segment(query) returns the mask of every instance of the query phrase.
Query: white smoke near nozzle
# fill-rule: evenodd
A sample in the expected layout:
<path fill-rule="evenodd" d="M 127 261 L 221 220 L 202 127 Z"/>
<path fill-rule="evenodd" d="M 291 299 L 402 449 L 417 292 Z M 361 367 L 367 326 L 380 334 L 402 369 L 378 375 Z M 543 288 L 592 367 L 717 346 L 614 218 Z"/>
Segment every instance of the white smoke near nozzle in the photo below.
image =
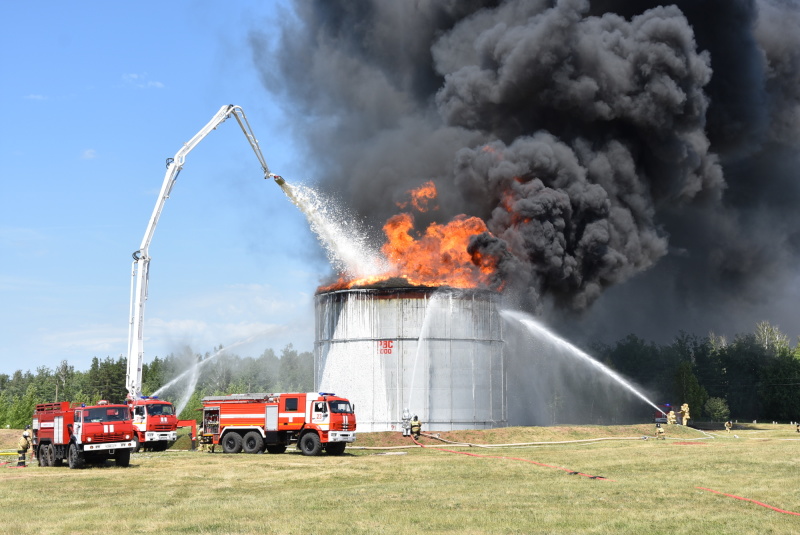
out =
<path fill-rule="evenodd" d="M 308 146 L 326 189 L 349 201 L 352 210 L 380 228 L 403 193 L 431 179 L 436 183 L 441 210 L 426 217 L 450 218 L 462 213 L 484 219 L 491 233 L 475 237 L 470 250 L 499 258 L 495 284 L 529 310 L 578 311 L 591 315 L 594 304 L 619 315 L 605 321 L 627 326 L 637 302 L 658 302 L 651 323 L 673 335 L 675 325 L 693 317 L 692 328 L 704 326 L 714 314 L 743 303 L 767 302 L 795 268 L 800 252 L 798 149 L 800 142 L 800 6 L 787 0 L 684 0 L 666 3 L 644 0 L 474 1 L 430 3 L 322 0 L 296 2 L 276 50 L 255 30 L 251 35 L 252 50 L 266 87 L 286 97 L 300 120 L 297 133 Z M 637 291 L 609 292 L 612 288 L 631 285 Z"/>

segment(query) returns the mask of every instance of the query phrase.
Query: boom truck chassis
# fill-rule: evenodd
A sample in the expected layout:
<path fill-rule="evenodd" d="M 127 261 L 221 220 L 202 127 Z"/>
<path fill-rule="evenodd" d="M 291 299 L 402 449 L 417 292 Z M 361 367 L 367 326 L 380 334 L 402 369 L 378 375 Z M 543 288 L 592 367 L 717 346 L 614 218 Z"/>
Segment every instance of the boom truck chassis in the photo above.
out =
<path fill-rule="evenodd" d="M 330 393 L 255 393 L 203 397 L 203 432 L 199 439 L 203 444 L 221 445 L 225 453 L 284 453 L 289 445 L 295 444 L 304 455 L 319 455 L 323 450 L 330 455 L 340 455 L 344 453 L 347 443 L 355 442 L 356 420 L 352 405 L 347 399 Z"/>
<path fill-rule="evenodd" d="M 72 404 L 68 402 L 46 403 L 36 405 L 33 416 L 33 447 L 41 467 L 61 466 L 65 460 L 71 469 L 83 468 L 87 464 L 105 463 L 108 459 L 114 459 L 117 466 L 125 467 L 129 466 L 131 453 L 135 445 L 133 427 L 128 406 L 101 401 L 96 405 L 91 406 Z"/>
<path fill-rule="evenodd" d="M 261 166 L 265 178 L 272 178 L 281 186 L 284 182 L 282 177 L 271 173 L 262 154 L 257 140 L 241 107 L 230 104 L 221 107 L 211 120 L 171 158 L 167 158 L 167 168 L 158 198 L 146 228 L 140 247 L 133 254 L 130 306 L 127 369 L 126 378 L 127 402 L 134 417 L 135 451 L 142 447 L 156 451 L 164 451 L 176 440 L 178 427 L 192 427 L 192 436 L 196 436 L 195 429 L 195 420 L 178 420 L 174 407 L 170 402 L 153 397 L 143 396 L 142 389 L 143 338 L 144 310 L 148 294 L 149 268 L 150 260 L 149 247 L 166 201 L 169 197 L 187 156 L 207 135 L 232 116 L 236 119 L 252 148 Z"/>

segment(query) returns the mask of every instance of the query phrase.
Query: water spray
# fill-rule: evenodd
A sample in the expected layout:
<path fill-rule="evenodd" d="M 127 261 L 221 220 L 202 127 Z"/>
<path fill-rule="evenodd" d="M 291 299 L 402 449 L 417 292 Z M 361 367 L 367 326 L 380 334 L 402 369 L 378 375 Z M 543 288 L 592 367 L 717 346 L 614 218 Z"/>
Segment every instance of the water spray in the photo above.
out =
<path fill-rule="evenodd" d="M 562 349 L 566 350 L 567 354 L 599 370 L 654 408 L 661 413 L 667 415 L 661 409 L 621 376 L 586 353 L 557 335 L 553 333 L 532 317 L 526 314 L 515 311 L 504 310 L 499 313 L 507 319 L 516 321 L 526 327 L 531 334 L 536 337 L 547 341 L 553 345 Z"/>
<path fill-rule="evenodd" d="M 200 367 L 205 365 L 216 357 L 230 350 L 242 345 L 246 344 L 263 335 L 266 332 L 261 332 L 234 343 L 227 347 L 222 348 L 207 358 L 200 361 L 195 361 L 190 368 L 179 375 L 155 391 L 151 396 L 157 396 L 164 392 L 182 380 L 188 379 L 182 395 L 180 399 L 176 404 L 176 414 L 180 414 L 185 407 L 194 391 L 199 375 Z"/>
<path fill-rule="evenodd" d="M 315 190 L 307 186 L 291 185 L 282 179 L 278 183 L 291 202 L 300 209 L 306 218 L 312 231 L 316 234 L 321 244 L 325 249 L 329 260 L 335 269 L 354 278 L 359 278 L 379 275 L 387 271 L 386 263 L 368 242 L 366 229 L 359 224 L 356 219 L 329 199 L 325 199 Z"/>

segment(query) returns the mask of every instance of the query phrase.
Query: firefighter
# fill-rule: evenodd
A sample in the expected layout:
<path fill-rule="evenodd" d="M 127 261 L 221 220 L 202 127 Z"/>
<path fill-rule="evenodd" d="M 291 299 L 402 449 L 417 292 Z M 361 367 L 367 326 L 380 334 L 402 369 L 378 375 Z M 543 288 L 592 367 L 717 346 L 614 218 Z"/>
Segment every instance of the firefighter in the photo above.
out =
<path fill-rule="evenodd" d="M 668 424 L 671 425 L 675 425 L 677 422 L 677 418 L 675 414 L 674 410 L 670 410 L 667 416 Z"/>
<path fill-rule="evenodd" d="M 421 423 L 416 413 L 411 420 L 411 426 L 410 430 L 415 440 L 419 438 L 421 430 Z"/>
<path fill-rule="evenodd" d="M 18 467 L 26 467 L 26 456 L 27 450 L 31 448 L 32 444 L 31 445 L 30 435 L 29 431 L 25 430 L 19 440 L 18 445 Z"/>
<path fill-rule="evenodd" d="M 666 440 L 665 439 L 665 432 L 663 428 L 660 423 L 656 423 L 655 435 L 656 439 Z"/>
<path fill-rule="evenodd" d="M 681 405 L 681 409 L 682 423 L 684 426 L 688 426 L 688 422 L 690 418 L 689 404 L 685 403 Z"/>
<path fill-rule="evenodd" d="M 732 422 L 730 421 L 726 421 L 725 424 L 725 428 L 728 434 L 730 434 L 732 427 Z"/>
<path fill-rule="evenodd" d="M 411 434 L 411 423 L 410 425 L 411 416 L 408 408 L 405 408 L 403 413 L 401 426 L 402 428 L 402 437 L 409 437 Z"/>
<path fill-rule="evenodd" d="M 202 439 L 204 431 L 202 422 L 198 423 L 196 439 L 197 443 L 197 450 L 201 452 L 205 451 L 205 445 Z"/>
<path fill-rule="evenodd" d="M 800 423 L 797 423 L 796 426 L 796 432 L 799 433 L 800 433 Z"/>

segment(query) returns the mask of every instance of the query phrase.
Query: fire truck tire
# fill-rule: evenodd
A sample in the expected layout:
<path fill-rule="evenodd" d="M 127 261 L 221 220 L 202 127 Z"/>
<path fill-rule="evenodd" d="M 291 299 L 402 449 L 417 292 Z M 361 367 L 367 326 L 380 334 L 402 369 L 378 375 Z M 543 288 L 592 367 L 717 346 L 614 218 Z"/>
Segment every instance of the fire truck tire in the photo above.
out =
<path fill-rule="evenodd" d="M 231 431 L 231 432 L 226 433 L 222 440 L 223 452 L 232 454 L 239 453 L 242 449 L 242 436 L 235 432 Z"/>
<path fill-rule="evenodd" d="M 51 467 L 57 466 L 55 456 L 56 458 L 55 448 L 52 443 L 45 446 L 45 458 L 46 466 Z"/>
<path fill-rule="evenodd" d="M 256 431 L 250 431 L 244 435 L 242 442 L 242 448 L 245 453 L 252 454 L 261 453 L 264 448 L 264 444 L 262 436 Z"/>
<path fill-rule="evenodd" d="M 300 448 L 303 455 L 311 456 L 315 456 L 320 454 L 322 450 L 322 445 L 318 435 L 314 432 L 308 432 L 300 439 Z"/>
<path fill-rule="evenodd" d="M 344 453 L 346 446 L 346 442 L 332 442 L 334 443 L 329 443 L 325 446 L 325 450 L 328 455 L 341 455 Z"/>
<path fill-rule="evenodd" d="M 85 461 L 83 457 L 76 447 L 75 443 L 71 443 L 69 447 L 68 456 L 68 463 L 70 469 L 82 469 L 85 465 Z"/>
<path fill-rule="evenodd" d="M 52 457 L 49 456 L 49 448 L 52 447 L 48 444 L 42 444 L 38 449 L 37 455 L 38 463 L 40 467 L 48 467 L 52 466 Z"/>
<path fill-rule="evenodd" d="M 141 445 L 141 444 L 138 437 L 134 433 L 134 444 L 133 453 L 137 453 L 140 451 Z"/>
<path fill-rule="evenodd" d="M 275 444 L 271 445 L 267 445 L 266 447 L 266 451 L 271 454 L 281 454 L 285 452 L 287 448 L 287 446 L 283 444 Z"/>
<path fill-rule="evenodd" d="M 116 466 L 121 467 L 128 467 L 130 464 L 131 450 L 127 449 L 122 449 L 115 452 L 115 462 Z"/>

